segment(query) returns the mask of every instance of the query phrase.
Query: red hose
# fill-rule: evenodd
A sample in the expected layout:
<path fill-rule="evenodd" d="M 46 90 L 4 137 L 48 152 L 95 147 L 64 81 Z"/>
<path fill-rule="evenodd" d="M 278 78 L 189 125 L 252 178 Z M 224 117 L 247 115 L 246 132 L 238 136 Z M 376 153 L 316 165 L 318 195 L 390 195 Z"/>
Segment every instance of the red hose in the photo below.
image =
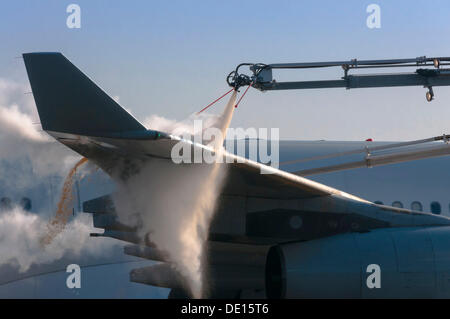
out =
<path fill-rule="evenodd" d="M 208 108 L 221 99 L 227 95 L 232 91 L 235 89 L 233 88 L 231 89 L 227 92 L 209 104 L 201 110 L 195 114 L 199 115 L 197 114 L 199 114 Z"/>

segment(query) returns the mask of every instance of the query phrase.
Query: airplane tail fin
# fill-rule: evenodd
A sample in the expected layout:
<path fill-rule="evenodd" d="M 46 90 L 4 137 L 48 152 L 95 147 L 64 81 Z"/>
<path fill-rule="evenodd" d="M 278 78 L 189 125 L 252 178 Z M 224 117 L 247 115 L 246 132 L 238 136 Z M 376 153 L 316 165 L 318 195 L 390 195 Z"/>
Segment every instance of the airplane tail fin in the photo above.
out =
<path fill-rule="evenodd" d="M 99 136 L 115 133 L 146 130 L 144 126 L 140 123 L 60 53 L 25 53 L 23 57 L 42 126 L 44 130 L 84 135 Z"/>

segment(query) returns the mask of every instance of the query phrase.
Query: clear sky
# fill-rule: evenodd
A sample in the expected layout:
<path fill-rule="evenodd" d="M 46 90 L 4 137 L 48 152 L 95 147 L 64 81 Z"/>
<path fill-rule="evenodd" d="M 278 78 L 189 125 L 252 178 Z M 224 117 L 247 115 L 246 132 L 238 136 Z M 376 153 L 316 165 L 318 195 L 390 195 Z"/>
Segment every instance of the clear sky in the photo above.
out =
<path fill-rule="evenodd" d="M 120 103 L 141 120 L 152 114 L 179 120 L 196 111 L 227 90 L 224 77 L 240 62 L 261 62 L 266 63 L 388 58 L 407 58 L 421 56 L 450 56 L 450 43 L 448 39 L 450 28 L 450 1 L 373 0 L 319 1 L 130 1 L 114 0 L 29 1 L 17 0 L 0 2 L 0 77 L 22 83 L 27 83 L 23 60 L 15 58 L 24 52 L 41 51 L 60 51 L 111 95 L 120 97 Z M 406 140 L 450 133 L 450 88 L 435 88 L 436 100 L 428 104 L 425 99 L 425 88 L 416 87 L 351 90 L 339 89 L 273 92 L 262 93 L 253 89 L 248 94 L 235 114 L 232 127 L 279 127 L 281 138 L 347 140 L 359 140 L 371 137 L 377 140 Z M 66 6 L 76 2 L 81 8 L 81 29 L 69 29 L 66 25 Z M 371 2 L 381 6 L 381 29 L 369 29 L 366 25 L 366 8 Z M 310 79 L 316 75 L 312 73 L 291 73 L 289 78 Z M 318 73 L 321 78 L 341 76 L 339 72 L 323 71 Z M 218 106 L 211 111 L 220 111 Z"/>

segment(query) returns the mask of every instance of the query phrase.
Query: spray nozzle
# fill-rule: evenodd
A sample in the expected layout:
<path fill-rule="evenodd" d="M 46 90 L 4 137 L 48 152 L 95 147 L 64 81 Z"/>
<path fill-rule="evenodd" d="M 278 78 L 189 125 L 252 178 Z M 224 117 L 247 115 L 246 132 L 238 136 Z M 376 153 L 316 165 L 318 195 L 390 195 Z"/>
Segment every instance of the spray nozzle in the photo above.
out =
<path fill-rule="evenodd" d="M 238 91 L 239 88 L 243 86 L 251 85 L 252 81 L 250 77 L 250 76 L 243 74 L 238 74 L 237 71 L 232 71 L 227 77 L 227 82 L 229 86 L 234 88 L 235 91 Z"/>

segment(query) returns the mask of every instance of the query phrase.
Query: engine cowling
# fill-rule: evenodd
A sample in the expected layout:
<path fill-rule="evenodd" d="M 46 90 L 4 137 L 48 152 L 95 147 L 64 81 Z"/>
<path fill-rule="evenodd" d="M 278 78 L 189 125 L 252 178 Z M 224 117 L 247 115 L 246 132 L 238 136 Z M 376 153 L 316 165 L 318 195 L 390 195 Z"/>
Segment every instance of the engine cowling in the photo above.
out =
<path fill-rule="evenodd" d="M 266 268 L 266 293 L 269 298 L 450 298 L 450 227 L 416 227 L 414 228 L 393 228 L 379 229 L 364 233 L 349 233 L 316 240 L 278 245 L 271 248 L 268 254 Z M 379 272 L 379 287 L 374 287 L 373 282 L 376 270 Z"/>

